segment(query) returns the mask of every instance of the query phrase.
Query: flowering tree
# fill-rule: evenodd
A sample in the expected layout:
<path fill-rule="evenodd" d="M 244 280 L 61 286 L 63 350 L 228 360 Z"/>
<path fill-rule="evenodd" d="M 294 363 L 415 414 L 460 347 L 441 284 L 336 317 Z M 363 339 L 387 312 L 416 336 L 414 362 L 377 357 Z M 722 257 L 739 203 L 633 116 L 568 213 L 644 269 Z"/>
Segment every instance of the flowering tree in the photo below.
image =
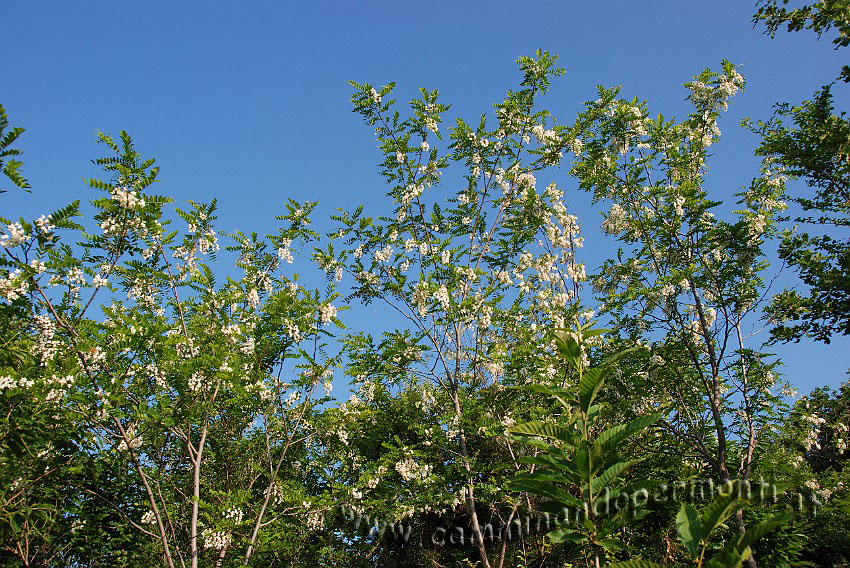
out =
<path fill-rule="evenodd" d="M 807 520 L 804 533 L 818 536 L 808 539 L 808 557 L 837 565 L 847 562 L 848 538 L 846 528 L 848 521 L 848 503 L 850 499 L 850 470 L 846 465 L 850 456 L 847 451 L 850 421 L 850 386 L 845 383 L 837 392 L 827 388 L 816 389 L 808 395 L 800 397 L 790 412 L 781 434 L 781 452 L 777 452 L 777 459 L 789 465 L 787 477 L 789 482 L 817 508 L 817 515 Z"/>
<path fill-rule="evenodd" d="M 391 519 L 462 502 L 482 567 L 504 564 L 505 548 L 487 550 L 479 503 L 507 503 L 501 478 L 483 458 L 490 452 L 514 463 L 515 451 L 503 430 L 515 422 L 516 395 L 504 385 L 553 380 L 556 372 L 551 346 L 540 345 L 545 327 L 565 325 L 578 311 L 577 294 L 586 272 L 574 254 L 582 244 L 576 217 L 570 215 L 554 182 L 541 190 L 537 180 L 559 164 L 565 151 L 581 152 L 581 141 L 534 104 L 549 88 L 550 78 L 561 74 L 550 54 L 538 51 L 537 57 L 518 60 L 523 77 L 520 90 L 511 92 L 496 107 L 495 124 L 483 117 L 476 125 L 459 120 L 448 136 L 448 148 L 443 148 L 442 116 L 449 108 L 438 101 L 438 92 L 423 89 L 421 99 L 412 100 L 408 117 L 393 109 L 392 84 L 379 89 L 355 82 L 354 108 L 375 130 L 384 159 L 381 165 L 394 207 L 392 216 L 371 218 L 360 209 L 334 217 L 340 227 L 328 235 L 334 240 L 315 254 L 318 263 L 332 279 L 352 278 L 352 296 L 366 303 L 379 300 L 401 317 L 407 328 L 387 333 L 379 342 L 367 333 L 348 339 L 349 371 L 362 392 L 339 410 L 353 421 L 376 408 L 374 394 L 401 388 L 422 397 L 414 416 L 416 436 L 401 441 L 387 453 L 388 462 L 368 470 L 355 451 L 348 457 L 345 474 L 357 507 L 362 495 L 380 493 L 381 476 L 395 477 L 406 486 Z M 454 163 L 462 172 L 450 181 L 461 188 L 443 197 L 443 173 Z M 448 502 L 438 494 L 456 494 Z M 517 507 L 507 506 L 511 518 Z"/>
<path fill-rule="evenodd" d="M 304 288 L 280 271 L 282 261 L 292 261 L 291 244 L 314 238 L 308 227 L 311 205 L 290 204 L 279 234 L 265 239 L 236 233 L 233 247 L 242 276 L 219 285 L 204 256 L 215 256 L 220 247 L 213 227 L 215 206 L 190 202 L 189 210 L 176 210 L 187 230 L 169 232 L 162 208 L 170 200 L 147 192 L 159 174 L 152 161 L 141 158 L 124 132 L 118 142 L 103 134 L 100 138 L 115 154 L 97 161 L 110 176 L 110 181 L 90 180 L 89 185 L 104 196 L 93 199 L 95 230 L 76 225 L 79 202 L 32 222 L 4 220 L 2 308 L 8 315 L 1 383 L 4 409 L 4 445 L 21 456 L 36 456 L 31 468 L 3 469 L 4 474 L 18 477 L 4 484 L 4 509 L 19 511 L 8 519 L 13 550 L 26 565 L 33 559 L 25 540 L 33 530 L 46 530 L 52 519 L 37 515 L 22 516 L 34 486 L 65 468 L 96 458 L 100 469 L 133 480 L 122 487 L 135 491 L 131 495 L 111 494 L 92 487 L 82 488 L 82 495 L 109 504 L 125 523 L 151 539 L 149 548 L 169 566 L 197 566 L 203 557 L 220 566 L 229 553 L 247 563 L 265 545 L 307 534 L 322 521 L 321 493 L 311 493 L 305 480 L 316 474 L 310 462 L 315 431 L 309 425 L 334 360 L 323 353 L 327 325 L 337 321 L 331 299 Z M 21 412 L 41 428 L 34 441 L 21 434 Z M 81 240 L 71 244 L 59 231 L 77 231 Z M 85 518 L 77 518 L 74 531 L 85 532 Z"/>
<path fill-rule="evenodd" d="M 765 163 L 784 167 L 790 176 L 804 180 L 809 190 L 790 192 L 790 200 L 800 207 L 793 221 L 805 228 L 798 232 L 796 224 L 784 232 L 779 250 L 780 257 L 796 270 L 807 291 L 786 290 L 776 296 L 769 312 L 775 326 L 772 332 L 774 339 L 782 341 L 799 341 L 804 335 L 828 343 L 833 335 L 850 335 L 850 287 L 846 276 L 850 262 L 850 245 L 843 233 L 850 222 L 850 122 L 845 112 L 835 112 L 834 85 L 830 84 L 821 88 L 811 99 L 795 106 L 786 103 L 778 104 L 771 120 L 747 122 L 748 127 L 763 138 L 755 153 L 764 157 Z M 764 23 L 771 37 L 785 24 L 789 32 L 810 28 L 820 36 L 834 29 L 838 34 L 832 42 L 836 49 L 850 46 L 850 4 L 845 0 L 822 2 L 789 9 L 787 0 L 781 4 L 774 0 L 760 3 L 753 22 Z M 850 66 L 845 66 L 840 77 L 850 83 Z"/>
<path fill-rule="evenodd" d="M 657 367 L 652 387 L 655 405 L 675 414 L 665 424 L 685 445 L 687 453 L 710 465 L 723 481 L 749 478 L 756 459 L 759 436 L 775 417 L 772 411 L 779 402 L 775 376 L 764 356 L 748 347 L 747 320 L 755 315 L 764 294 L 762 244 L 775 230 L 774 214 L 786 207 L 780 199 L 785 179 L 781 172 L 765 168 L 741 196 L 741 209 L 731 223 L 716 218 L 712 210 L 720 203 L 709 198 L 705 186 L 709 148 L 721 135 L 716 122 L 732 96 L 744 86 L 744 78 L 726 61 L 720 74 L 707 70 L 686 85 L 694 111 L 683 121 L 649 117 L 645 103 L 618 99 L 618 89 L 600 89 L 600 97 L 578 118 L 577 127 L 584 134 L 587 151 L 573 169 L 583 188 L 593 191 L 595 201 L 609 200 L 613 203 L 602 224 L 605 231 L 615 235 L 624 245 L 617 258 L 607 261 L 593 280 L 608 313 L 614 318 L 620 330 L 633 340 L 656 343 L 652 361 Z M 745 530 L 740 510 L 736 519 L 740 531 Z"/>
<path fill-rule="evenodd" d="M 603 89 L 572 126 L 561 125 L 539 103 L 561 71 L 555 57 L 543 51 L 519 59 L 521 84 L 478 121 L 444 125 L 450 108 L 426 88 L 403 113 L 390 98 L 394 87 L 352 83 L 354 109 L 377 134 L 391 210 L 371 216 L 363 208 L 335 213 L 325 235 L 310 228 L 316 203 L 288 201 L 275 235 L 235 231 L 222 251 L 215 228 L 216 202 L 171 210 L 168 198 L 151 193 L 159 170 L 136 151 L 128 135 L 99 137 L 112 153 L 96 161 L 107 177 L 88 181 L 96 197 L 85 207 L 76 202 L 36 220 L 1 219 L 0 249 L 0 562 L 28 565 L 303 566 L 446 565 L 563 565 L 577 554 L 596 563 L 629 556 L 643 543 L 671 564 L 688 556 L 672 537 L 678 506 L 648 504 L 635 524 L 594 517 L 577 529 L 528 531 L 528 519 L 556 503 L 599 503 L 601 487 L 628 487 L 630 481 L 716 475 L 723 482 L 775 471 L 798 457 L 810 463 L 847 422 L 816 410 L 772 434 L 784 406 L 773 360 L 754 348 L 750 331 L 766 295 L 764 243 L 775 234 L 788 164 L 770 160 L 740 196 L 739 211 L 725 212 L 706 190 L 708 152 L 720 133 L 716 122 L 744 81 L 730 63 L 687 84 L 694 111 L 682 121 L 649 116 L 646 103 L 619 98 L 619 89 Z M 602 225 L 623 247 L 592 276 L 599 312 L 617 331 L 604 338 L 590 329 L 585 267 L 578 255 L 584 243 L 577 218 L 565 206 L 561 164 L 569 153 L 577 184 L 610 206 Z M 355 303 L 380 305 L 390 322 L 335 336 L 339 313 Z M 329 282 L 324 292 L 307 289 L 286 269 L 305 245 Z M 738 534 L 727 539 L 743 557 L 751 551 L 739 502 L 732 510 Z M 335 405 L 329 394 L 335 368 L 350 377 L 351 397 Z M 691 552 L 719 543 L 713 523 L 699 523 L 701 538 L 682 541 Z M 833 483 L 841 474 L 811 475 L 800 461 L 794 483 Z M 657 451 L 648 451 L 639 432 L 656 422 Z M 20 186 L 19 163 L 8 160 L 4 171 Z M 551 394 L 580 393 L 574 404 L 553 402 Z M 20 129 L 0 137 L 5 158 Z M 559 345 L 549 330 L 576 328 L 576 341 L 561 333 Z M 576 474 L 584 452 L 600 459 Z M 236 267 L 218 268 L 215 260 L 233 256 Z M 838 471 L 844 450 L 827 456 Z M 807 453 L 787 449 L 801 442 Z"/>

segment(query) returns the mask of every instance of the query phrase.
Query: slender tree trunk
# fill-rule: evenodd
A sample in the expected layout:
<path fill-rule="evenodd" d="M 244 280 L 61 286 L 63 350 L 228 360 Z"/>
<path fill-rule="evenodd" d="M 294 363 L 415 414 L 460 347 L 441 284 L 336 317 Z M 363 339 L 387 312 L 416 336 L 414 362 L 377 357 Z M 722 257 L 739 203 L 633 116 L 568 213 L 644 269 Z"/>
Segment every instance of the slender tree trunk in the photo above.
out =
<path fill-rule="evenodd" d="M 712 377 L 710 398 L 711 402 L 711 411 L 718 442 L 718 451 L 717 462 L 721 481 L 725 483 L 731 481 L 728 466 L 727 446 L 726 433 L 721 414 L 722 396 L 720 389 L 720 365 L 714 344 L 708 330 L 708 326 L 702 303 L 693 281 L 689 280 L 690 289 L 692 293 L 702 329 L 702 333 L 708 353 L 712 372 Z M 743 510 L 738 510 L 735 515 L 735 522 L 738 532 L 742 534 L 746 532 L 746 528 L 743 518 Z M 749 568 L 758 568 L 753 552 L 745 562 Z M 738 330 L 741 343 L 740 331 Z"/>
<path fill-rule="evenodd" d="M 466 441 L 464 430 L 461 423 L 459 434 L 461 454 L 463 458 L 464 466 L 468 474 L 466 493 L 466 503 L 468 512 L 471 520 L 474 543 L 478 551 L 481 561 L 482 568 L 491 568 L 488 557 L 475 506 L 474 487 L 474 480 L 471 474 L 472 472 Z M 457 420 L 461 421 L 461 412 L 456 382 L 452 384 L 452 397 Z"/>
<path fill-rule="evenodd" d="M 198 526 L 199 505 L 200 495 L 200 472 L 203 452 L 208 429 L 208 425 L 205 421 L 193 463 L 193 497 L 191 523 L 190 533 L 191 539 L 190 543 L 191 559 L 191 564 L 192 568 L 198 568 L 198 536 L 197 532 Z"/>

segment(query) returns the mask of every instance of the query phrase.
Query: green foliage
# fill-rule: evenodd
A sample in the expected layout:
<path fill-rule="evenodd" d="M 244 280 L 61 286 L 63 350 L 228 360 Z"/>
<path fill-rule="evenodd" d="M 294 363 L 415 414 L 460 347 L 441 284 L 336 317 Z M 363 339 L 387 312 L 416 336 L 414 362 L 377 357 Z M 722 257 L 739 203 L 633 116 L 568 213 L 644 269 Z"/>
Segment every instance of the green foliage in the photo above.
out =
<path fill-rule="evenodd" d="M 689 504 L 683 503 L 676 518 L 676 528 L 679 540 L 688 552 L 697 567 L 732 568 L 740 567 L 752 554 L 751 545 L 793 518 L 793 513 L 789 512 L 779 513 L 768 519 L 751 526 L 746 533 L 739 533 L 708 558 L 712 534 L 721 527 L 741 509 L 747 505 L 747 500 L 739 497 L 734 489 L 726 493 L 719 494 L 711 504 L 699 511 Z M 610 568 L 660 568 L 661 564 L 639 560 L 630 560 L 609 564 Z"/>
<path fill-rule="evenodd" d="M 23 177 L 20 170 L 23 162 L 11 157 L 21 155 L 21 150 L 10 146 L 19 138 L 19 136 L 24 132 L 23 128 L 17 127 L 9 128 L 9 123 L 8 116 L 2 105 L 0 105 L 0 171 L 16 186 L 22 189 L 26 189 L 30 188 L 29 182 Z M 5 189 L 0 188 L 0 193 L 6 192 Z"/>
<path fill-rule="evenodd" d="M 104 174 L 86 181 L 87 196 L 38 219 L 5 220 L 0 246 L 0 565 L 109 566 L 559 566 L 625 559 L 616 566 L 654 566 L 640 556 L 676 565 L 691 557 L 698 565 L 735 566 L 757 552 L 767 565 L 790 566 L 820 554 L 835 564 L 846 561 L 847 490 L 847 394 L 817 391 L 791 408 L 784 402 L 775 358 L 750 346 L 746 327 L 760 316 L 767 264 L 762 248 L 777 234 L 786 174 L 808 178 L 817 196 L 796 201 L 825 228 L 845 227 L 846 116 L 833 114 L 830 92 L 780 116 L 795 124 L 763 123 L 765 164 L 731 213 L 709 194 L 706 174 L 721 115 L 745 81 L 729 61 L 686 84 L 693 112 L 679 121 L 649 114 L 647 101 L 620 98 L 620 88 L 603 88 L 572 125 L 560 124 L 539 102 L 562 72 L 553 54 L 519 58 L 517 86 L 485 116 L 453 119 L 437 90 L 424 89 L 402 110 L 391 97 L 395 87 L 353 83 L 352 108 L 377 135 L 379 168 L 388 185 L 391 215 L 372 216 L 362 207 L 336 213 L 325 233 L 310 224 L 318 203 L 286 200 L 273 235 L 234 229 L 220 246 L 216 202 L 172 205 L 169 196 L 152 194 L 161 173 L 126 134 L 97 136 L 107 153 L 93 162 Z M 709 477 L 749 479 L 758 476 L 785 478 L 823 514 L 786 523 L 784 517 L 731 497 L 703 506 L 699 496 L 680 507 L 662 489 Z M 568 152 L 578 185 L 609 206 L 602 225 L 623 247 L 589 280 L 579 254 L 585 239 L 558 186 Z M 813 289 L 831 287 L 841 274 L 831 240 L 806 240 Z M 350 329 L 345 312 L 357 303 L 400 315 L 388 329 Z M 290 268 L 305 247 L 328 281 L 323 289 L 309 289 Z M 331 398 L 335 370 L 349 378 L 347 400 Z M 3 158 L 20 155 L 11 145 L 22 129 L 1 133 Z M 591 327 L 595 314 L 582 309 L 592 300 L 614 332 Z M 19 161 L 2 163 L 8 178 L 22 187 Z M 843 314 L 830 296 L 824 309 Z"/>
<path fill-rule="evenodd" d="M 93 193 L 87 226 L 74 220 L 82 214 L 78 201 L 31 222 L 22 220 L 9 228 L 2 261 L 4 327 L 0 352 L 0 403 L 4 417 L 0 427 L 0 479 L 5 489 L 0 502 L 0 538 L 7 553 L 30 565 L 91 565 L 128 566 L 227 561 L 268 565 L 264 547 L 286 543 L 285 558 L 297 557 L 297 550 L 321 548 L 326 543 L 308 543 L 330 506 L 317 482 L 324 474 L 311 423 L 325 398 L 319 394 L 335 359 L 325 352 L 326 326 L 335 321 L 334 295 L 306 289 L 278 270 L 293 243 L 312 239 L 304 207 L 285 216 L 281 234 L 269 238 L 235 233 L 236 264 L 244 276 L 219 282 L 204 257 L 214 258 L 219 246 L 214 227 L 216 204 L 194 203 L 173 213 L 187 227 L 166 233 L 168 198 L 148 193 L 159 173 L 152 159 L 142 157 L 126 132 L 116 139 L 100 134 L 111 155 L 95 160 L 109 178 L 87 181 Z"/>
<path fill-rule="evenodd" d="M 807 228 L 799 233 L 796 228 L 784 231 L 779 256 L 795 269 L 807 289 L 802 293 L 795 290 L 786 290 L 776 296 L 768 313 L 775 325 L 771 335 L 775 341 L 798 341 L 806 335 L 828 344 L 833 334 L 847 335 L 850 331 L 850 240 L 840 235 L 850 222 L 850 121 L 844 112 L 834 113 L 833 85 L 826 85 L 812 99 L 794 107 L 787 103 L 779 104 L 773 118 L 765 122 L 744 122 L 763 139 L 756 152 L 764 158 L 765 166 L 804 180 L 814 193 L 797 193 L 791 198 L 803 211 L 794 220 Z M 760 2 L 754 23 L 764 22 L 772 37 L 783 24 L 790 31 L 812 29 L 820 36 L 834 28 L 839 34 L 833 40 L 836 49 L 850 46 L 850 3 L 846 0 L 831 0 L 790 8 L 788 0 Z M 850 82 L 850 66 L 845 66 L 840 77 Z"/>
<path fill-rule="evenodd" d="M 759 0 L 757 4 L 758 11 L 753 18 L 753 24 L 764 23 L 772 38 L 783 25 L 789 33 L 807 29 L 812 30 L 820 37 L 834 29 L 837 33 L 837 37 L 833 38 L 832 42 L 837 48 L 850 46 L 850 0 L 822 0 L 814 4 L 799 4 L 795 7 L 789 8 L 790 0 Z M 850 66 L 843 66 L 841 74 L 841 78 L 846 82 L 850 82 Z"/>
<path fill-rule="evenodd" d="M 534 458 L 523 461 L 534 466 L 531 472 L 518 474 L 510 484 L 514 490 L 527 492 L 546 499 L 545 509 L 566 515 L 547 536 L 553 543 L 570 542 L 585 546 L 587 557 L 624 550 L 626 546 L 615 536 L 622 527 L 647 513 L 639 507 L 624 508 L 609 515 L 611 493 L 618 497 L 623 491 L 622 477 L 641 459 L 623 460 L 624 445 L 661 418 L 659 414 L 637 418 L 627 423 L 603 427 L 600 419 L 601 407 L 593 403 L 617 360 L 628 355 L 630 351 L 620 352 L 596 366 L 589 366 L 584 363 L 593 338 L 599 338 L 606 330 L 594 329 L 589 324 L 579 324 L 572 330 L 555 330 L 554 336 L 561 358 L 571 365 L 576 374 L 577 393 L 570 393 L 568 389 L 538 385 L 533 390 L 546 392 L 556 398 L 562 406 L 565 423 L 561 425 L 545 422 L 529 422 L 515 426 L 509 431 L 518 441 L 528 442 L 533 438 L 552 441 L 544 445 L 534 444 L 542 452 Z"/>
<path fill-rule="evenodd" d="M 789 229 L 784 232 L 779 250 L 780 257 L 795 269 L 808 290 L 805 294 L 789 289 L 776 296 L 768 312 L 777 324 L 772 331 L 774 339 L 783 341 L 798 340 L 806 335 L 828 343 L 833 334 L 850 335 L 850 240 L 836 236 L 836 232 L 850 225 L 850 122 L 845 113 L 833 114 L 833 98 L 830 87 L 824 87 L 813 100 L 792 108 L 786 104 L 780 105 L 773 119 L 767 122 L 749 124 L 763 139 L 756 153 L 792 176 L 804 179 L 815 194 L 801 194 L 792 199 L 803 211 L 793 221 L 812 228 L 804 232 Z M 782 119 L 789 119 L 792 124 L 787 126 Z"/>

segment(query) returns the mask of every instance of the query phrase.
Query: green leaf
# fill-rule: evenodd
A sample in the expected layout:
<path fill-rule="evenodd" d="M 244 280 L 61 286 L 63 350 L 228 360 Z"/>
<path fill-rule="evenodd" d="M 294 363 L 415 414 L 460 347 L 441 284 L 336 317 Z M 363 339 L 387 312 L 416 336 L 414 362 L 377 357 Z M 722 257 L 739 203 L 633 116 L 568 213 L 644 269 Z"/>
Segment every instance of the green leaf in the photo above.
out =
<path fill-rule="evenodd" d="M 580 447 L 574 452 L 572 462 L 578 471 L 581 472 L 583 484 L 587 484 L 592 473 L 591 468 L 591 462 L 588 450 L 586 447 Z"/>
<path fill-rule="evenodd" d="M 607 329 L 598 328 L 596 329 L 586 329 L 582 330 L 582 337 L 586 339 L 592 337 L 602 335 L 610 332 L 613 330 Z"/>
<path fill-rule="evenodd" d="M 734 491 L 728 495 L 720 495 L 709 505 L 701 512 L 701 526 L 704 536 L 708 536 L 713 530 L 722 524 L 738 510 L 742 508 L 747 502 L 740 499 L 735 496 Z"/>
<path fill-rule="evenodd" d="M 583 542 L 588 539 L 582 534 L 569 529 L 561 528 L 548 532 L 547 537 L 554 543 L 568 542 L 579 543 Z"/>
<path fill-rule="evenodd" d="M 603 489 L 630 467 L 642 460 L 638 459 L 617 463 L 609 467 L 598 476 L 594 478 L 591 487 L 594 494 L 598 494 L 601 489 Z"/>
<path fill-rule="evenodd" d="M 536 436 L 560 440 L 571 445 L 574 437 L 571 431 L 561 426 L 547 422 L 535 421 L 515 425 L 509 431 L 509 433 Z"/>
<path fill-rule="evenodd" d="M 538 470 L 533 473 L 523 474 L 519 474 L 513 479 L 532 479 L 536 481 L 557 483 L 566 484 L 577 484 L 578 477 L 571 472 L 562 473 L 549 470 Z"/>
<path fill-rule="evenodd" d="M 628 549 L 627 548 L 626 545 L 615 539 L 609 538 L 599 540 L 596 542 L 606 550 L 610 552 L 620 552 Z"/>
<path fill-rule="evenodd" d="M 559 503 L 580 508 L 584 506 L 584 502 L 565 490 L 549 482 L 539 481 L 532 478 L 519 478 L 511 481 L 511 486 L 518 491 L 526 491 L 533 494 L 548 498 Z"/>
<path fill-rule="evenodd" d="M 576 338 L 573 332 L 562 330 L 557 330 L 554 334 L 557 347 L 561 356 L 568 360 L 577 368 L 580 366 L 581 358 L 581 347 Z"/>
<path fill-rule="evenodd" d="M 743 552 L 743 550 L 750 547 L 758 540 L 782 525 L 792 520 L 795 517 L 793 511 L 786 511 L 749 527 L 745 533 L 739 536 L 737 545 L 736 546 L 739 552 Z"/>
<path fill-rule="evenodd" d="M 662 415 L 659 413 L 651 415 L 639 417 L 627 423 L 614 426 L 604 431 L 597 436 L 596 443 L 599 447 L 605 450 L 616 446 L 636 433 L 646 428 L 661 419 Z"/>
<path fill-rule="evenodd" d="M 602 386 L 606 377 L 611 371 L 611 367 L 605 366 L 598 366 L 587 369 L 582 376 L 579 386 L 579 396 L 580 408 L 586 414 Z"/>
<path fill-rule="evenodd" d="M 676 517 L 676 527 L 680 540 L 695 559 L 698 555 L 700 542 L 705 536 L 702 530 L 700 516 L 697 510 L 687 503 L 683 503 Z"/>
<path fill-rule="evenodd" d="M 742 551 L 736 549 L 734 543 L 729 543 L 722 549 L 713 555 L 705 564 L 705 568 L 739 568 L 743 566 L 743 562 L 752 555 L 751 549 L 747 548 Z"/>

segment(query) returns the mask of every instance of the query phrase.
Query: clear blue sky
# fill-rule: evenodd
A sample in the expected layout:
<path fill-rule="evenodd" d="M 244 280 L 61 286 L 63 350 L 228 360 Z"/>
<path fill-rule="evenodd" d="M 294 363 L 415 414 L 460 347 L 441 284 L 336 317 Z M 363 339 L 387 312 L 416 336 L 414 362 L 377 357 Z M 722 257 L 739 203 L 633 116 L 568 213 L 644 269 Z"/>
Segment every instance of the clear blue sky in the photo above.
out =
<path fill-rule="evenodd" d="M 724 57 L 741 65 L 749 85 L 720 124 L 725 136 L 717 148 L 709 183 L 718 196 L 729 196 L 758 172 L 752 152 L 757 140 L 736 126 L 742 117 L 766 118 L 774 101 L 800 101 L 836 76 L 845 54 L 809 33 L 783 34 L 773 41 L 751 26 L 752 2 L 610 2 L 321 2 L 195 1 L 103 2 L 5 0 L 0 8 L 0 99 L 14 123 L 28 129 L 18 146 L 25 150 L 25 173 L 33 185 L 33 193 L 10 192 L 0 197 L 0 216 L 33 218 L 87 194 L 81 178 L 97 173 L 88 161 L 103 151 L 94 144 L 94 132 L 129 130 L 143 154 L 155 156 L 162 169 L 158 191 L 179 200 L 220 200 L 220 229 L 270 231 L 286 197 L 321 200 L 320 214 L 361 204 L 383 208 L 385 187 L 375 165 L 379 158 L 373 135 L 350 110 L 348 79 L 376 84 L 398 81 L 398 99 L 411 98 L 420 86 L 440 89 L 444 101 L 454 105 L 449 117 L 476 118 L 518 83 L 514 60 L 540 47 L 559 54 L 568 76 L 558 80 L 544 102 L 562 122 L 571 122 L 583 101 L 595 98 L 595 85 L 623 85 L 623 95 L 649 99 L 651 111 L 682 116 L 687 110 L 681 84 L 706 67 L 717 68 Z M 828 346 L 805 344 L 775 347 L 786 362 L 786 375 L 804 392 L 822 383 L 836 386 L 846 377 L 848 340 Z M 572 191 L 577 185 L 565 175 L 559 181 L 583 224 L 598 227 L 599 215 L 586 209 L 587 196 Z M 614 245 L 588 231 L 588 255 L 600 258 Z M 846 87 L 838 91 L 841 107 L 849 108 Z"/>

